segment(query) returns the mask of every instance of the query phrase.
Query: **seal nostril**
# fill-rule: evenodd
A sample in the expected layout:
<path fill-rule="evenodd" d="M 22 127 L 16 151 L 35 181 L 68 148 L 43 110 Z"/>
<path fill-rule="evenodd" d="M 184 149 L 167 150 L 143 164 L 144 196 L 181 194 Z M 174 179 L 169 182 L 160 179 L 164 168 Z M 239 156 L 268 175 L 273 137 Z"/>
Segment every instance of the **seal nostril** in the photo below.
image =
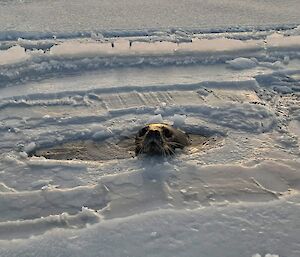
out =
<path fill-rule="evenodd" d="M 151 133 L 153 135 L 160 135 L 159 131 L 157 130 L 150 130 L 149 133 Z"/>
<path fill-rule="evenodd" d="M 148 133 L 149 136 L 160 137 L 160 132 L 157 130 L 149 130 Z"/>

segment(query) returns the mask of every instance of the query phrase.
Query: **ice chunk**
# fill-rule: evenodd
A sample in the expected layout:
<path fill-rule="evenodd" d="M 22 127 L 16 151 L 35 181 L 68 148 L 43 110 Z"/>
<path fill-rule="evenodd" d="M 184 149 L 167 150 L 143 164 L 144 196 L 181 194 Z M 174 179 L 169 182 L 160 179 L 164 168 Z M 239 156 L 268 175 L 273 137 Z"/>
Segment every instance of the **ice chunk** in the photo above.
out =
<path fill-rule="evenodd" d="M 257 64 L 254 60 L 247 58 L 241 57 L 239 57 L 233 60 L 227 62 L 231 68 L 240 70 L 244 69 L 248 69 L 253 68 L 257 66 Z"/>
<path fill-rule="evenodd" d="M 92 134 L 93 139 L 103 139 L 108 137 L 112 135 L 113 134 L 111 130 L 110 129 L 105 127 L 100 124 L 92 124 L 90 127 L 90 131 L 93 135 Z"/>
<path fill-rule="evenodd" d="M 285 56 L 283 60 L 283 64 L 288 65 L 290 61 L 290 60 L 289 56 Z"/>
<path fill-rule="evenodd" d="M 36 147 L 36 146 L 35 142 L 32 142 L 24 146 L 24 151 L 27 153 L 29 153 L 33 151 Z"/>
<path fill-rule="evenodd" d="M 205 88 L 199 88 L 201 89 L 197 90 L 197 93 L 202 96 L 208 96 L 212 91 Z"/>
<path fill-rule="evenodd" d="M 41 188 L 45 186 L 47 186 L 53 181 L 50 179 L 43 179 L 35 181 L 34 180 L 31 184 L 31 187 L 34 188 Z"/>
<path fill-rule="evenodd" d="M 163 123 L 163 119 L 161 115 L 162 114 L 157 114 L 159 115 L 155 115 L 151 117 L 150 117 L 146 123 L 148 124 L 153 123 Z"/>
<path fill-rule="evenodd" d="M 173 124 L 175 127 L 179 127 L 185 124 L 186 116 L 186 115 L 175 114 L 172 118 Z"/>
<path fill-rule="evenodd" d="M 91 38 L 94 40 L 104 40 L 104 36 L 100 33 L 98 33 L 92 32 L 91 34 Z"/>
<path fill-rule="evenodd" d="M 27 152 L 22 151 L 22 152 L 19 153 L 20 157 L 26 159 L 28 156 Z"/>
<path fill-rule="evenodd" d="M 151 237 L 153 237 L 154 238 L 158 236 L 158 233 L 154 231 L 155 232 L 151 232 Z"/>
<path fill-rule="evenodd" d="M 51 116 L 47 114 L 43 116 L 43 119 L 50 119 L 51 117 Z"/>

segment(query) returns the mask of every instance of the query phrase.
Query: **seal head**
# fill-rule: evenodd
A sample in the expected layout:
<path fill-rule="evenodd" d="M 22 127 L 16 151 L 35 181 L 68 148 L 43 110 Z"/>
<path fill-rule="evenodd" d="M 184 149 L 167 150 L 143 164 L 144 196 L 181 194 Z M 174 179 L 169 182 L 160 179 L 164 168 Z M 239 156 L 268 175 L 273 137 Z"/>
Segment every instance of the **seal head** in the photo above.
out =
<path fill-rule="evenodd" d="M 136 149 L 135 150 L 136 155 L 142 154 L 155 155 L 161 155 L 165 156 L 174 154 L 176 148 L 182 149 L 190 144 L 189 136 L 184 132 L 169 125 L 161 123 L 152 123 L 142 128 L 137 134 L 135 140 Z"/>

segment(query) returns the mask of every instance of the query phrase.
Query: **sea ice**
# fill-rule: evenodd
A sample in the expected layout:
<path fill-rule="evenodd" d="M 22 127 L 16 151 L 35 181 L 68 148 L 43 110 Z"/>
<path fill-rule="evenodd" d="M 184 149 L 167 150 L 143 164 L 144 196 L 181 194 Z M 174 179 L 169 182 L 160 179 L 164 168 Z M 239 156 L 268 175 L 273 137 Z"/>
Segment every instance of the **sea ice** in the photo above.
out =
<path fill-rule="evenodd" d="M 280 25 L 260 29 L 240 27 L 205 31 L 194 29 L 154 29 L 102 31 L 87 31 L 57 32 L 57 38 L 53 40 L 53 32 L 0 32 L 0 55 L 7 57 L 0 60 L 0 254 L 4 257 L 31 256 L 122 256 L 141 257 L 205 256 L 248 257 L 257 252 L 253 257 L 299 257 L 299 233 L 295 226 L 299 221 L 299 119 L 299 37 L 290 34 L 295 25 Z M 170 157 L 160 158 L 156 156 L 146 157 L 111 158 L 107 160 L 94 161 L 77 159 L 59 160 L 27 156 L 36 149 L 76 141 L 79 149 L 83 140 L 104 139 L 111 136 L 111 151 L 119 151 L 120 147 L 131 153 L 136 131 L 147 123 L 159 123 L 171 122 L 191 135 L 192 145 Z M 32 4 L 39 8 L 41 3 L 34 0 L 22 4 L 24 8 Z M 4 1 L 1 7 L 15 5 L 22 3 Z M 102 154 L 105 150 L 93 149 L 89 154 Z M 9 13 L 10 20 L 17 18 Z M 64 4 L 59 0 L 53 4 Z"/>

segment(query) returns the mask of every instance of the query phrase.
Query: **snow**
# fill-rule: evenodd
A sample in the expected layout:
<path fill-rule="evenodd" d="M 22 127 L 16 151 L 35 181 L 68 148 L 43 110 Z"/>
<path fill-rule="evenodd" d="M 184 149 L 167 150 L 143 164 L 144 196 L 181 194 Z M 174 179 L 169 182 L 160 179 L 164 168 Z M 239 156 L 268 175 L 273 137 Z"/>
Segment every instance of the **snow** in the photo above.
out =
<path fill-rule="evenodd" d="M 130 1 L 125 4 L 120 1 L 103 1 L 99 4 L 89 0 L 83 6 L 81 1 L 2 1 L 0 11 L 0 246 L 0 256 L 150 256 L 299 257 L 300 187 L 300 72 L 299 1 L 282 2 L 242 1 L 172 1 L 172 9 L 168 2 Z M 170 123 L 191 135 L 200 135 L 208 138 L 198 146 L 191 146 L 172 157 L 133 157 L 119 158 L 114 146 L 134 139 L 135 133 L 148 123 Z M 112 146 L 107 150 L 94 148 L 87 154 L 105 156 L 100 160 L 60 160 L 31 156 L 35 150 L 76 142 L 90 142 L 91 139 Z M 119 16 L 112 15 L 117 9 Z"/>
<path fill-rule="evenodd" d="M 163 210 L 145 213 L 121 219 L 115 219 L 95 224 L 79 230 L 75 228 L 65 228 L 63 232 L 58 229 L 53 230 L 44 237 L 34 237 L 30 240 L 19 239 L 10 244 L 3 242 L 2 256 L 17 256 L 25 254 L 29 256 L 54 256 L 60 254 L 64 256 L 104 256 L 108 253 L 112 256 L 172 256 L 176 255 L 183 256 L 200 256 L 222 256 L 226 257 L 253 256 L 257 252 L 262 256 L 268 256 L 268 254 L 283 256 L 294 256 L 288 253 L 293 250 L 297 253 L 299 244 L 295 244 L 289 240 L 297 234 L 286 234 L 286 228 L 291 229 L 299 220 L 298 216 L 289 214 L 292 204 L 264 204 L 257 206 L 244 206 L 229 208 L 225 206 L 208 207 L 205 212 L 198 210 L 183 211 L 169 210 Z M 253 240 L 261 242 L 256 245 Z M 240 218 L 235 216 L 239 214 Z"/>
<path fill-rule="evenodd" d="M 227 61 L 227 62 L 230 66 L 231 67 L 235 69 L 248 69 L 256 67 L 257 63 L 253 60 L 247 58 L 239 57 L 233 60 Z"/>
<path fill-rule="evenodd" d="M 33 32 L 42 32 L 44 35 L 52 31 L 54 35 L 64 32 L 78 32 L 77 36 L 86 31 L 91 32 L 119 30 L 153 29 L 158 31 L 162 28 L 207 28 L 209 29 L 222 26 L 227 27 L 249 26 L 262 25 L 268 26 L 272 25 L 299 24 L 299 18 L 298 11 L 300 6 L 299 0 L 290 0 L 283 2 L 279 0 L 269 1 L 236 1 L 214 0 L 208 1 L 200 0 L 189 0 L 185 3 L 179 0 L 167 1 L 159 1 L 133 0 L 126 2 L 119 0 L 112 1 L 104 0 L 100 3 L 95 0 L 87 0 L 83 3 L 79 0 L 75 0 L 71 2 L 62 0 L 50 1 L 27 0 L 21 1 L 14 0 L 12 1 L 2 1 L 0 12 L 0 26 L 3 31 L 26 32 L 29 34 Z"/>
<path fill-rule="evenodd" d="M 15 62 L 25 61 L 28 57 L 29 56 L 25 53 L 25 49 L 23 47 L 19 46 L 14 46 L 6 50 L 4 50 L 0 51 L 0 65 L 16 63 Z"/>
<path fill-rule="evenodd" d="M 264 256 L 266 257 L 279 257 L 279 255 L 271 254 L 269 254 L 269 253 Z M 261 255 L 260 254 L 256 254 L 251 257 L 261 257 Z"/>

